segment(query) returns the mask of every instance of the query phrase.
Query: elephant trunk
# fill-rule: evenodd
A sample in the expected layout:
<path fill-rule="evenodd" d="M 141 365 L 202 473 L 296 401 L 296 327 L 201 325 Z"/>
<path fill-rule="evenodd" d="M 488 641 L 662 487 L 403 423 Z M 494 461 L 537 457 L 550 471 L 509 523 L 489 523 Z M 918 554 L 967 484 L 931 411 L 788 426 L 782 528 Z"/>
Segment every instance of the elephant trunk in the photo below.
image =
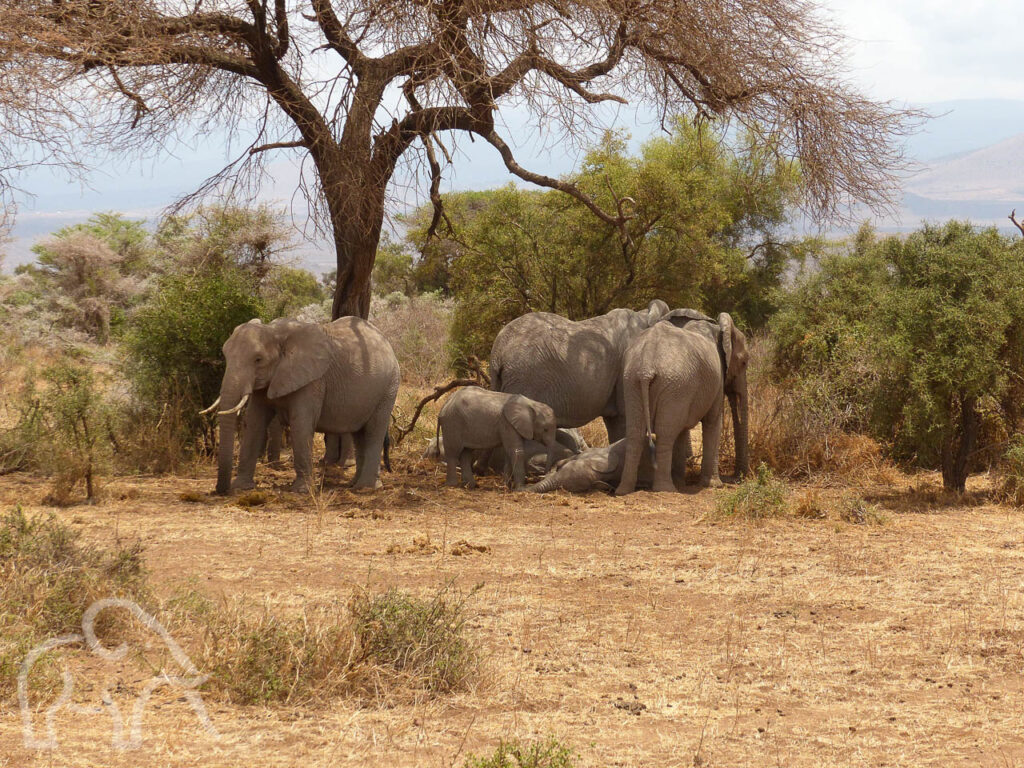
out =
<path fill-rule="evenodd" d="M 216 493 L 223 495 L 230 491 L 232 474 L 237 415 L 225 415 L 218 418 L 219 435 L 218 462 L 218 471 Z"/>
<path fill-rule="evenodd" d="M 251 384 L 247 386 L 231 377 L 227 372 L 225 377 L 220 396 L 220 411 L 218 415 L 219 442 L 218 453 L 218 472 L 216 493 L 224 495 L 230 491 L 234 458 L 235 435 L 238 417 L 238 407 L 251 391 Z"/>
<path fill-rule="evenodd" d="M 729 398 L 733 421 L 735 448 L 735 469 L 737 477 L 743 477 L 749 474 L 749 401 L 746 382 L 737 382 L 736 388 L 729 393 Z"/>

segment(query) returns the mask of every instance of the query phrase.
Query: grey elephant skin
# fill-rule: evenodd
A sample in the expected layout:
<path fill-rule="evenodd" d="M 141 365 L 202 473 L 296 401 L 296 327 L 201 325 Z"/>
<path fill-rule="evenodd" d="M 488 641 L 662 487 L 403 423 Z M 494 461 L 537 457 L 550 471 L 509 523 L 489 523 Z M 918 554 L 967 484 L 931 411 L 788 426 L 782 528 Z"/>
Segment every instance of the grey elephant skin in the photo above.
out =
<path fill-rule="evenodd" d="M 344 317 L 326 325 L 283 319 L 264 324 L 256 319 L 237 327 L 222 348 L 227 363 L 219 400 L 218 422 L 220 433 L 217 492 L 253 488 L 255 466 L 263 447 L 268 425 L 275 414 L 290 428 L 296 477 L 291 490 L 306 493 L 312 478 L 312 445 L 314 432 L 353 435 L 356 449 L 355 488 L 372 488 L 377 486 L 381 455 L 400 378 L 398 361 L 389 343 L 377 329 L 359 317 Z M 231 482 L 235 431 L 239 406 L 248 400 L 236 478 Z"/>
<path fill-rule="evenodd" d="M 569 458 L 585 450 L 589 447 L 579 430 L 559 428 L 556 433 L 555 462 Z M 504 451 L 500 446 L 495 449 L 474 451 L 474 474 L 491 472 L 499 473 L 505 471 L 506 459 Z M 547 470 L 547 447 L 534 440 L 525 440 L 524 445 L 525 460 L 527 473 L 532 471 L 542 474 Z M 436 437 L 430 439 L 421 458 L 446 461 L 443 439 Z"/>
<path fill-rule="evenodd" d="M 598 490 L 609 491 L 617 487 L 621 480 L 625 460 L 627 440 L 622 439 L 608 446 L 588 448 L 577 455 L 561 461 L 539 482 L 529 486 L 526 490 L 536 493 L 545 493 L 557 490 L 564 490 L 574 493 L 582 493 Z M 638 472 L 637 487 L 650 487 L 653 480 L 653 469 L 647 454 L 643 454 Z"/>
<path fill-rule="evenodd" d="M 729 397 L 736 438 L 736 469 L 740 476 L 748 471 L 748 411 L 747 364 L 749 357 L 745 338 L 727 313 L 719 314 L 717 322 L 691 310 L 675 310 L 641 336 L 625 353 L 623 378 L 626 402 L 627 444 L 623 476 L 615 493 L 624 494 L 635 491 L 638 469 L 646 440 L 653 454 L 654 474 L 653 491 L 676 491 L 673 476 L 684 477 L 690 429 L 701 423 L 703 440 L 701 479 L 702 486 L 721 486 L 718 467 L 725 395 Z"/>
<path fill-rule="evenodd" d="M 525 441 L 534 440 L 543 444 L 548 451 L 547 470 L 553 464 L 557 444 L 555 414 L 550 407 L 522 396 L 490 391 L 476 386 L 456 391 L 447 399 L 438 416 L 438 444 L 446 447 L 447 475 L 447 486 L 458 486 L 457 468 L 461 467 L 461 482 L 469 488 L 474 488 L 476 484 L 472 466 L 475 450 L 501 447 L 506 458 L 505 473 L 514 489 L 521 489 L 525 481 Z"/>
<path fill-rule="evenodd" d="M 489 365 L 492 387 L 496 391 L 519 394 L 551 406 L 561 427 L 578 427 L 598 418 L 604 418 L 610 442 L 620 439 L 625 433 L 624 406 L 621 384 L 623 356 L 627 348 L 645 331 L 669 312 L 669 306 L 660 300 L 651 301 L 646 311 L 615 309 L 604 315 L 581 321 L 573 321 L 551 313 L 531 313 L 511 321 L 498 333 L 492 346 Z"/>

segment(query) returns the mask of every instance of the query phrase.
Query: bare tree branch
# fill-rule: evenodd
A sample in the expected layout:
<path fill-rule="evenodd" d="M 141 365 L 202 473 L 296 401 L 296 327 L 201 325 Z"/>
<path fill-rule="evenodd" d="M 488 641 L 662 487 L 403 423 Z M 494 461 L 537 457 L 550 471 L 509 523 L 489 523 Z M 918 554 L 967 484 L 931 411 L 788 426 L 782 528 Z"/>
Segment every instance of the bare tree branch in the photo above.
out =
<path fill-rule="evenodd" d="M 1018 228 L 1024 237 L 1024 224 L 1023 224 L 1017 220 L 1015 214 L 1016 212 L 1014 208 L 1009 217 L 1010 221 Z"/>

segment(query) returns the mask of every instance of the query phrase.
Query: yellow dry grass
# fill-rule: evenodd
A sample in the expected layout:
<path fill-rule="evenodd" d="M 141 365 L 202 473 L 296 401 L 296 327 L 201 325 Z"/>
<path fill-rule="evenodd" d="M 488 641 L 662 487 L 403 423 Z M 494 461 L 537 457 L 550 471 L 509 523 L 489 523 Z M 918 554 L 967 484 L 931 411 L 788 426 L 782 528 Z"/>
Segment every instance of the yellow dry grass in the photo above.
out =
<path fill-rule="evenodd" d="M 100 703 L 103 681 L 111 679 L 111 696 L 125 714 L 150 673 L 126 662 L 111 671 L 81 660 L 70 665 L 81 682 L 75 697 L 93 709 L 57 717 L 58 752 L 26 750 L 13 701 L 0 708 L 0 766 L 459 766 L 469 752 L 490 752 L 500 737 L 536 738 L 552 732 L 577 750 L 584 766 L 1024 766 L 1024 673 L 1024 543 L 1018 511 L 985 502 L 985 478 L 973 479 L 966 501 L 943 495 L 933 475 L 897 476 L 888 484 L 853 487 L 794 485 L 794 494 L 814 493 L 814 506 L 829 510 L 851 493 L 881 506 L 891 517 L 886 525 L 849 525 L 828 512 L 826 519 L 785 518 L 757 523 L 715 520 L 710 514 L 723 491 L 614 497 L 510 494 L 488 477 L 477 492 L 445 489 L 441 466 L 418 460 L 419 446 L 410 441 L 394 457 L 395 470 L 378 493 L 353 492 L 342 486 L 347 474 L 331 469 L 323 489 L 307 499 L 284 492 L 292 474 L 260 468 L 265 503 L 240 507 L 235 499 L 210 496 L 216 470 L 202 466 L 191 476 L 114 479 L 100 505 L 53 510 L 92 542 L 141 539 L 155 590 L 165 596 L 187 583 L 211 597 L 244 598 L 292 616 L 306 607 L 344 604 L 357 589 L 399 588 L 427 597 L 451 581 L 463 591 L 484 583 L 471 603 L 470 636 L 484 652 L 483 670 L 470 689 L 450 696 L 387 700 L 377 705 L 341 698 L 310 707 L 236 707 L 209 693 L 204 697 L 221 738 L 209 737 L 174 687 L 158 689 L 145 713 L 143 749 L 123 752 L 111 748 L 109 706 Z M 18 473 L 0 478 L 0 507 L 42 511 L 47 482 Z"/>

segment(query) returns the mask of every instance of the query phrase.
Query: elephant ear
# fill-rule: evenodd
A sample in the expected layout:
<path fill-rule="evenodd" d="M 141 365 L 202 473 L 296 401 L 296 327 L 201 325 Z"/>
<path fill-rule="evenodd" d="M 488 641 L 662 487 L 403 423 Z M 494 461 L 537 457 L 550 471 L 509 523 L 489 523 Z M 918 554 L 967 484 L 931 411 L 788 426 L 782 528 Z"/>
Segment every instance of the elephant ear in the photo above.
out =
<path fill-rule="evenodd" d="M 275 320 L 276 330 L 280 332 L 282 353 L 268 386 L 267 397 L 273 399 L 285 396 L 322 377 L 326 372 L 330 363 L 330 346 L 327 335 L 318 324 L 287 321 L 278 325 Z"/>
<path fill-rule="evenodd" d="M 718 317 L 718 324 L 721 330 L 720 343 L 721 349 L 724 357 L 723 362 L 725 378 L 729 379 L 729 369 L 732 364 L 734 324 L 730 315 L 723 312 Z"/>
<path fill-rule="evenodd" d="M 655 299 L 650 302 L 647 311 L 647 323 L 648 327 L 652 326 L 668 313 L 670 309 L 666 302 L 660 299 Z"/>
<path fill-rule="evenodd" d="M 686 308 L 669 311 L 662 319 L 669 322 L 675 326 L 681 328 L 693 321 L 702 321 L 710 323 L 714 322 L 711 318 L 693 309 Z"/>
<path fill-rule="evenodd" d="M 520 436 L 527 440 L 533 439 L 534 433 L 534 412 L 524 397 L 513 397 L 508 400 L 502 409 L 502 414 Z"/>

